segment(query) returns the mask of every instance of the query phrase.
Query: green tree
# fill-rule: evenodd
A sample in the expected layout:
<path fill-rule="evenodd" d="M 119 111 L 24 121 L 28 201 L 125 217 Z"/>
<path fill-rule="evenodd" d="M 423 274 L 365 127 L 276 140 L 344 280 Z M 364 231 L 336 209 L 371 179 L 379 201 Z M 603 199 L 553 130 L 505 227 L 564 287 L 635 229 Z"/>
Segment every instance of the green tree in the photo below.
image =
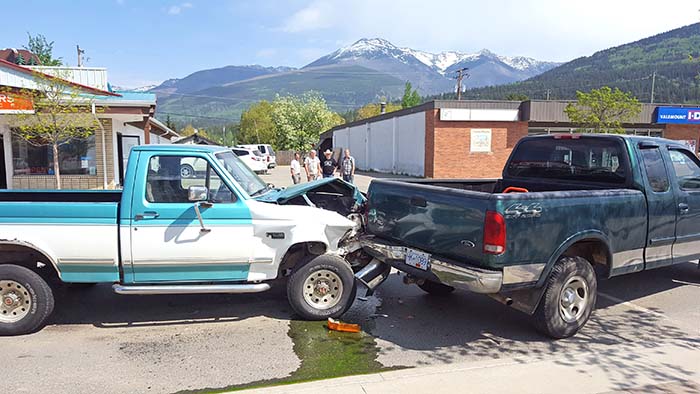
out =
<path fill-rule="evenodd" d="M 412 89 L 411 83 L 407 80 L 405 87 L 404 94 L 402 98 L 401 105 L 402 108 L 407 108 L 419 105 L 421 103 L 421 99 L 417 91 Z"/>
<path fill-rule="evenodd" d="M 356 120 L 360 120 L 369 118 L 375 116 L 379 115 L 381 112 L 381 104 L 371 103 L 360 108 L 357 112 Z M 397 104 L 387 103 L 386 106 L 386 113 L 393 112 L 402 109 L 402 106 Z"/>
<path fill-rule="evenodd" d="M 598 89 L 593 89 L 587 93 L 577 91 L 577 102 L 568 104 L 565 109 L 565 112 L 571 121 L 579 126 L 584 130 L 588 132 L 601 133 L 625 133 L 622 124 L 631 120 L 640 113 L 642 107 L 638 100 L 629 93 L 623 92 L 616 87 L 614 90 L 609 87 L 605 86 Z"/>
<path fill-rule="evenodd" d="M 505 100 L 514 101 L 526 101 L 530 99 L 527 95 L 520 93 L 510 93 L 506 95 Z"/>
<path fill-rule="evenodd" d="M 39 73 L 34 73 L 35 89 L 23 89 L 19 95 L 26 97 L 31 97 L 34 107 L 34 113 L 22 113 L 8 116 L 8 121 L 10 128 L 15 136 L 22 139 L 35 146 L 48 146 L 52 147 L 53 167 L 57 189 L 61 189 L 59 147 L 77 139 L 84 139 L 93 134 L 101 125 L 96 115 L 92 110 L 95 101 L 83 94 L 59 75 L 52 77 Z"/>
<path fill-rule="evenodd" d="M 272 115 L 273 109 L 273 104 L 268 101 L 264 100 L 253 105 L 243 112 L 241 116 L 239 133 L 237 137 L 238 144 L 264 143 L 268 143 L 278 148 L 277 128 Z"/>
<path fill-rule="evenodd" d="M 318 142 L 319 135 L 329 129 L 344 122 L 343 118 L 338 114 L 330 110 L 326 102 L 319 93 L 309 91 L 300 96 L 277 96 L 272 105 L 272 118 L 276 129 L 277 145 L 279 149 L 302 151 L 307 150 Z"/>
<path fill-rule="evenodd" d="M 47 66 L 62 66 L 62 58 L 53 58 L 53 49 L 54 41 L 48 42 L 44 36 L 40 34 L 33 36 L 28 32 L 28 44 L 22 47 L 31 52 L 37 56 L 42 65 Z"/>

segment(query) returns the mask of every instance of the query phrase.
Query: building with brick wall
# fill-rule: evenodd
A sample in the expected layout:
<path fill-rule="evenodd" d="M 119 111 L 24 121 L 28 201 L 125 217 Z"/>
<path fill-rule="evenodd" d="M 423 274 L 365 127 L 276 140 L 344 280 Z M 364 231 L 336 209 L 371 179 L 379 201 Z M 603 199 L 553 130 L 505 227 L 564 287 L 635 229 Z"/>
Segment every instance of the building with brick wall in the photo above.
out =
<path fill-rule="evenodd" d="M 107 72 L 105 68 L 83 67 L 64 67 L 20 66 L 0 59 L 0 151 L 0 189 L 52 189 L 56 187 L 52 164 L 53 156 L 50 147 L 32 145 L 12 133 L 9 117 L 17 113 L 34 113 L 34 106 L 31 98 L 25 93 L 38 90 L 39 79 L 54 78 L 62 79 L 70 88 L 89 98 L 95 107 L 93 112 L 99 121 L 100 126 L 89 138 L 73 140 L 59 148 L 59 164 L 61 172 L 62 189 L 111 189 L 120 187 L 131 146 L 154 143 L 170 143 L 171 139 L 178 137 L 176 133 L 154 118 L 156 103 L 156 95 L 149 93 L 123 92 L 112 91 L 107 82 Z"/>
<path fill-rule="evenodd" d="M 350 148 L 358 169 L 433 178 L 499 178 L 505 163 L 516 143 L 527 135 L 576 132 L 577 128 L 568 118 L 563 110 L 569 101 L 452 101 L 436 100 L 413 107 L 338 126 L 322 134 L 320 140 L 320 150 L 332 148 L 337 152 L 345 148 Z M 697 151 L 700 134 L 700 108 L 669 104 L 643 104 L 641 113 L 629 123 L 622 126 L 628 134 L 655 136 L 683 141 Z"/>

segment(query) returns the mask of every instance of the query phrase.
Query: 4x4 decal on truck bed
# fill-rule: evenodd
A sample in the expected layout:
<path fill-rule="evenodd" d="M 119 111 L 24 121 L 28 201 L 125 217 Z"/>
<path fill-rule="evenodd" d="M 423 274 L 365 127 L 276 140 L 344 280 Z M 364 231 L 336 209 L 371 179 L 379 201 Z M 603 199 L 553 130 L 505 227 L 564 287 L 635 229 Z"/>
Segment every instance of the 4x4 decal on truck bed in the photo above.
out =
<path fill-rule="evenodd" d="M 505 218 L 508 219 L 533 218 L 536 218 L 541 216 L 543 209 L 540 203 L 524 204 L 520 203 L 516 203 L 506 208 L 505 213 Z"/>

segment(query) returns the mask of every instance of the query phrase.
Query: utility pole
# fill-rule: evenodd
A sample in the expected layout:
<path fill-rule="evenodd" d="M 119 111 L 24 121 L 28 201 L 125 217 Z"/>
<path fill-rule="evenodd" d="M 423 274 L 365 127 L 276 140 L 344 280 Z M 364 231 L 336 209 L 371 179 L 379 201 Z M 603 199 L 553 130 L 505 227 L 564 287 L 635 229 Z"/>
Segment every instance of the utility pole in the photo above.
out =
<path fill-rule="evenodd" d="M 464 77 L 469 78 L 469 74 L 465 72 L 469 70 L 466 66 L 465 68 L 460 69 L 456 71 L 458 75 L 454 78 L 457 80 L 457 101 L 461 100 L 462 88 L 462 81 Z"/>
<path fill-rule="evenodd" d="M 86 54 L 85 53 L 85 50 L 81 49 L 78 44 L 77 46 L 76 44 L 77 52 L 77 65 L 78 67 L 82 67 L 82 55 Z"/>
<path fill-rule="evenodd" d="M 546 100 L 549 101 L 550 99 L 550 97 L 551 89 L 546 89 Z"/>
<path fill-rule="evenodd" d="M 655 70 L 652 75 L 651 95 L 650 102 L 652 105 L 654 102 L 655 82 L 656 76 L 656 70 Z"/>

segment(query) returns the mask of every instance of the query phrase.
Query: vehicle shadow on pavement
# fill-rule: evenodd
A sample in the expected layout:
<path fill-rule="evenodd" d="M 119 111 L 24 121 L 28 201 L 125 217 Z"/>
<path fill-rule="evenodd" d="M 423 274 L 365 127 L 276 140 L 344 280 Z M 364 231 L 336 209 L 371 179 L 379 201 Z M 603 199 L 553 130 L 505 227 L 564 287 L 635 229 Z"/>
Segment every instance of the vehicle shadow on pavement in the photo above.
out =
<path fill-rule="evenodd" d="M 238 321 L 253 317 L 264 316 L 280 319 L 290 319 L 293 313 L 286 300 L 284 283 L 280 283 L 267 292 L 252 294 L 153 295 L 141 296 L 118 295 L 113 293 L 109 285 L 98 285 L 88 288 L 73 288 L 69 286 L 62 286 L 55 289 L 56 305 L 50 324 L 88 324 L 102 328 L 116 328 L 162 326 L 195 324 Z"/>
<path fill-rule="evenodd" d="M 697 335 L 697 323 L 694 330 L 682 327 L 659 308 L 640 307 L 628 303 L 641 298 L 665 292 L 692 283 L 700 282 L 700 272 L 693 263 L 636 274 L 601 282 L 598 289 L 607 296 L 598 298 L 597 309 L 587 326 L 576 336 L 563 340 L 553 340 L 536 332 L 527 315 L 506 307 L 487 297 L 469 293 L 457 292 L 445 298 L 430 297 L 415 287 L 403 286 L 395 276 L 380 289 L 381 308 L 377 317 L 373 319 L 370 331 L 377 339 L 380 347 L 379 361 L 386 365 L 396 365 L 407 362 L 417 365 L 443 364 L 470 360 L 503 359 L 523 363 L 555 358 L 563 365 L 578 365 L 583 371 L 588 363 L 609 366 L 610 379 L 621 388 L 634 388 L 635 376 L 646 375 L 660 382 L 679 379 L 661 370 L 670 370 L 634 357 L 635 349 L 657 349 L 666 345 L 700 350 L 700 339 Z M 680 375 L 690 373 L 681 365 L 674 365 L 673 369 Z"/>

